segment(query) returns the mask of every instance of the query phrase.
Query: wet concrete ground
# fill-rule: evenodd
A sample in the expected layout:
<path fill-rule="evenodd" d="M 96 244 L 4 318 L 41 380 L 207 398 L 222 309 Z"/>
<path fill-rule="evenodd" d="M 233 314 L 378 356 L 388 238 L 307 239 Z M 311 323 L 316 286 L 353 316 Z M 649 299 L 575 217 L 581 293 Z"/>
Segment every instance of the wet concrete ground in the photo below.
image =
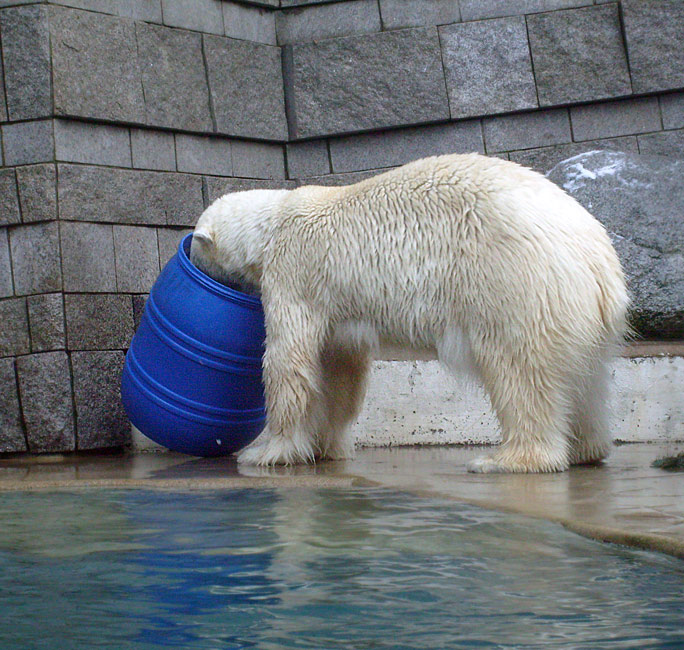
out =
<path fill-rule="evenodd" d="M 652 460 L 684 450 L 684 444 L 668 443 L 617 445 L 608 460 L 599 467 L 576 467 L 562 474 L 532 475 L 475 475 L 466 473 L 465 463 L 474 456 L 489 452 L 485 447 L 418 447 L 359 449 L 354 460 L 291 468 L 245 468 L 238 466 L 234 458 L 198 459 L 171 453 L 126 454 L 110 456 L 41 456 L 0 460 L 0 491 L 13 490 L 92 489 L 100 488 L 211 489 L 270 487 L 289 489 L 300 487 L 345 487 L 355 485 L 373 485 L 451 498 L 488 508 L 550 519 L 591 538 L 661 551 L 684 558 L 684 472 L 669 472 L 651 467 Z"/>

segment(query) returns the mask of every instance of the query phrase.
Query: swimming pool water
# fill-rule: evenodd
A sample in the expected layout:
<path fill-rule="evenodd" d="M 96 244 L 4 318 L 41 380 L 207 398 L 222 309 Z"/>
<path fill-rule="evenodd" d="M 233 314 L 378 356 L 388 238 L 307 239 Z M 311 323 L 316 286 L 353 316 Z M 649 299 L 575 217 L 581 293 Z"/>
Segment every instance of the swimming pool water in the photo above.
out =
<path fill-rule="evenodd" d="M 332 490 L 290 489 L 174 493 L 151 491 L 108 491 L 5 493 L 0 500 L 0 646 L 3 650 L 95 648 L 319 649 L 557 648 L 572 649 L 684 648 L 684 563 L 675 559 L 586 540 L 550 523 L 487 511 L 454 502 L 377 489 Z"/>

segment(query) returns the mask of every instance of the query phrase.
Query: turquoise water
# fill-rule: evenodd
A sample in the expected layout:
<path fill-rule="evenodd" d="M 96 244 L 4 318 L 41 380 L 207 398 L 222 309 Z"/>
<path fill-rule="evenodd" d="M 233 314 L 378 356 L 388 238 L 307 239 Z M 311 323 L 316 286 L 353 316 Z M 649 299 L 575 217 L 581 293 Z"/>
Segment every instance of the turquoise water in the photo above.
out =
<path fill-rule="evenodd" d="M 321 490 L 301 489 L 176 493 L 145 491 L 89 491 L 69 493 L 5 493 L 0 500 L 0 649 L 120 649 L 185 648 L 331 649 L 548 648 L 579 649 L 684 648 L 684 563 L 668 557 L 592 542 L 549 523 L 491 512 L 453 502 L 381 490 Z"/>

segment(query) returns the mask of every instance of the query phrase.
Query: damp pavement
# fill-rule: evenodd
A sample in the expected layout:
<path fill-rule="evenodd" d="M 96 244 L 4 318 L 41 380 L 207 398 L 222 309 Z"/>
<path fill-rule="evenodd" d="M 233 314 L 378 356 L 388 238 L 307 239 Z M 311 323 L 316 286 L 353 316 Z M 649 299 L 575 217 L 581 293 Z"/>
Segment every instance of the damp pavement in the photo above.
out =
<path fill-rule="evenodd" d="M 451 498 L 482 507 L 555 521 L 573 531 L 594 539 L 667 553 L 684 559 L 684 472 L 670 472 L 650 466 L 655 459 L 676 454 L 684 449 L 684 443 L 632 443 L 615 447 L 607 461 L 598 466 L 575 467 L 561 474 L 468 474 L 464 466 L 474 456 L 493 451 L 486 447 L 410 447 L 358 449 L 354 460 L 322 463 L 314 466 L 283 468 L 256 468 L 239 466 L 233 457 L 200 459 L 173 453 L 126 453 L 115 455 L 58 455 L 6 458 L 0 459 L 0 490 L 56 490 L 126 488 L 177 490 L 201 490 L 247 488 L 277 488 L 284 489 L 377 486 L 414 493 Z"/>

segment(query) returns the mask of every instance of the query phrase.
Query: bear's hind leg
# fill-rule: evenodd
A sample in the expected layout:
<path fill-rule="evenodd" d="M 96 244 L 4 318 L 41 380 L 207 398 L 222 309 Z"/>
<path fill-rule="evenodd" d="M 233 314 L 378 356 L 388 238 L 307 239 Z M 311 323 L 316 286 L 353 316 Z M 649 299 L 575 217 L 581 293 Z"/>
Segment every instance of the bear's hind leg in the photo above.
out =
<path fill-rule="evenodd" d="M 609 374 L 605 362 L 602 362 L 582 386 L 578 392 L 573 416 L 572 429 L 574 435 L 571 441 L 570 458 L 570 464 L 594 464 L 607 457 L 612 446 L 612 438 L 609 431 L 607 412 Z"/>
<path fill-rule="evenodd" d="M 468 471 L 480 473 L 539 472 L 552 472 L 566 470 L 569 464 L 569 440 L 570 435 L 569 416 L 571 402 L 568 390 L 560 378 L 560 373 L 541 362 L 535 366 L 522 350 L 508 356 L 504 347 L 490 340 L 485 347 L 473 348 L 474 355 L 487 391 L 500 423 L 503 442 L 491 457 L 478 457 L 468 464 Z"/>
<path fill-rule="evenodd" d="M 317 446 L 320 459 L 338 460 L 353 457 L 354 444 L 349 434 L 349 428 L 356 418 L 362 406 L 366 390 L 368 373 L 370 368 L 370 351 L 367 345 L 352 347 L 333 343 L 327 346 L 322 355 L 322 371 L 323 377 L 321 409 L 316 425 L 318 432 Z"/>

